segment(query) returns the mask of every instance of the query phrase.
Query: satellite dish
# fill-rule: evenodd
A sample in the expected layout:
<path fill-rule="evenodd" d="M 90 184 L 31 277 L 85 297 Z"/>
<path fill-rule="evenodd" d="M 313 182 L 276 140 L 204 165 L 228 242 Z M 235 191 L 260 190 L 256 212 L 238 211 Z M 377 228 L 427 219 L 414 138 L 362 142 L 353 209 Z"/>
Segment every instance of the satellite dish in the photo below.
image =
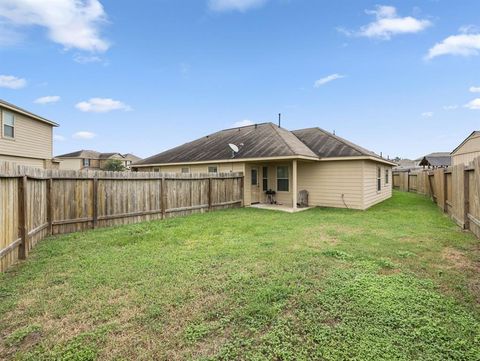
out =
<path fill-rule="evenodd" d="M 239 151 L 238 145 L 237 147 L 235 144 L 230 143 L 229 145 L 228 143 L 228 145 L 233 152 L 236 153 Z"/>

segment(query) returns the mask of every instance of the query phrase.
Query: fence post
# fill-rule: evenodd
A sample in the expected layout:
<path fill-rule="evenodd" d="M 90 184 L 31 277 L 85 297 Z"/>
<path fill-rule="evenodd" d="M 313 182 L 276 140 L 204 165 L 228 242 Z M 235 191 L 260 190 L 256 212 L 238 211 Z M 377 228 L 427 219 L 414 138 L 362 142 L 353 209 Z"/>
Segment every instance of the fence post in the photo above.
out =
<path fill-rule="evenodd" d="M 444 169 L 443 172 L 443 211 L 446 213 L 448 213 L 448 206 L 447 202 L 448 194 L 448 189 L 447 184 L 448 174 L 446 173 L 446 169 Z"/>
<path fill-rule="evenodd" d="M 463 190 L 464 202 L 463 206 L 464 220 L 464 224 L 463 228 L 466 229 L 470 229 L 469 210 L 469 195 L 470 191 L 469 180 L 469 173 L 465 168 L 463 171 Z M 474 171 L 478 171 L 476 167 Z"/>
<path fill-rule="evenodd" d="M 19 178 L 18 204 L 19 212 L 19 235 L 22 240 L 19 247 L 19 259 L 25 259 L 28 252 L 28 234 L 26 226 L 27 218 L 27 200 L 27 176 L 24 175 L 23 177 Z"/>
<path fill-rule="evenodd" d="M 240 182 L 241 201 L 241 206 L 244 207 L 244 176 L 242 176 Z"/>
<path fill-rule="evenodd" d="M 53 182 L 52 178 L 48 178 L 50 179 L 47 179 L 47 216 L 48 230 L 48 234 L 51 235 L 53 234 L 53 217 L 52 219 L 53 213 L 52 194 L 52 190 Z"/>
<path fill-rule="evenodd" d="M 93 206 L 93 218 L 92 227 L 93 229 L 97 228 L 98 224 L 98 178 L 94 176 L 93 181 L 93 200 L 92 198 Z"/>
<path fill-rule="evenodd" d="M 166 214 L 166 210 L 165 193 L 166 193 L 165 188 L 165 177 L 162 177 L 160 180 L 160 188 L 161 192 L 160 197 L 161 206 L 160 204 L 161 210 L 161 218 L 164 219 L 165 219 Z"/>
<path fill-rule="evenodd" d="M 210 176 L 208 179 L 208 210 L 210 211 L 212 207 L 212 179 Z"/>

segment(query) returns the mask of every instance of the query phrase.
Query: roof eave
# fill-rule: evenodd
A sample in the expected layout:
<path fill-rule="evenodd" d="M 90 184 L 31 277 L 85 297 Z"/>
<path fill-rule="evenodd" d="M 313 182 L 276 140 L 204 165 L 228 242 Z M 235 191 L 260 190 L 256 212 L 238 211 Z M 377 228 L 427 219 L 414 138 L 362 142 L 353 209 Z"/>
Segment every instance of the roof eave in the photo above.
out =
<path fill-rule="evenodd" d="M 153 167 L 170 166 L 199 164 L 226 163 L 237 163 L 257 161 L 264 161 L 287 160 L 291 160 L 296 159 L 317 161 L 320 159 L 317 157 L 308 156 L 300 155 L 293 155 L 291 156 L 263 157 L 255 158 L 234 158 L 228 159 L 206 160 L 200 161 L 180 162 L 158 163 L 132 164 L 132 166 L 140 168 L 147 167 Z"/>
<path fill-rule="evenodd" d="M 58 127 L 60 125 L 57 123 L 49 120 L 17 107 L 10 104 L 2 101 L 0 104 L 1 106 L 10 110 L 16 112 L 34 119 L 39 121 L 50 125 L 54 127 Z"/>
<path fill-rule="evenodd" d="M 355 156 L 335 157 L 330 157 L 320 158 L 319 161 L 339 161 L 358 160 L 370 160 L 386 164 L 393 166 L 397 166 L 397 163 L 394 162 L 386 159 L 369 156 L 361 155 L 363 156 Z"/>

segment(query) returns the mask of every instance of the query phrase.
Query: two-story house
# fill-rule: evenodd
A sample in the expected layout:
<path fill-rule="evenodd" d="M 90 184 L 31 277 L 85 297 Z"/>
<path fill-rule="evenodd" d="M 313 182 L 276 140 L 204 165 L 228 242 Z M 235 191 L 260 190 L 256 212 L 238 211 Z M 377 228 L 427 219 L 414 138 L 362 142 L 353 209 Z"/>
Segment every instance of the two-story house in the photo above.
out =
<path fill-rule="evenodd" d="M 0 100 L 0 116 L 1 128 L 0 133 L 0 160 L 14 162 L 18 164 L 47 169 L 54 167 L 55 163 L 52 159 L 53 149 L 53 127 L 57 127 L 58 124 L 14 105 L 3 100 Z"/>
<path fill-rule="evenodd" d="M 126 154 L 116 153 L 118 152 L 107 153 L 103 153 L 91 150 L 81 150 L 61 155 L 55 157 L 56 160 L 60 162 L 59 169 L 78 170 L 84 170 L 88 169 L 95 170 L 102 170 L 110 160 L 119 160 L 126 169 L 130 169 L 130 165 L 134 162 L 142 159 L 130 153 Z"/>

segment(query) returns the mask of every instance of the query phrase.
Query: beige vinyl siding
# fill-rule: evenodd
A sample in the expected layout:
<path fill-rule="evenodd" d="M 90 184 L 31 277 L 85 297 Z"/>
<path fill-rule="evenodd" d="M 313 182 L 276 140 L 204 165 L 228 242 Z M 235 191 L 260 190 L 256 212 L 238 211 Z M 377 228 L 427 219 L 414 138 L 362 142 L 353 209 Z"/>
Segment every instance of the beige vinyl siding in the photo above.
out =
<path fill-rule="evenodd" d="M 46 167 L 45 160 L 41 159 L 31 158 L 22 157 L 18 157 L 3 155 L 0 154 L 0 161 L 4 161 L 13 162 L 19 165 L 21 165 L 39 168 L 51 168 L 51 164 L 47 166 Z"/>
<path fill-rule="evenodd" d="M 42 159 L 52 159 L 52 126 L 48 124 L 27 117 L 21 114 L 7 110 L 15 115 L 15 128 L 14 126 L 15 135 L 14 139 L 3 137 L 3 114 L 0 114 L 0 118 L 2 122 L 0 141 L 0 154 L 12 156 Z M 6 110 L 0 108 L 0 113 Z"/>
<path fill-rule="evenodd" d="M 78 170 L 82 169 L 82 159 L 74 158 L 76 159 L 60 159 L 59 169 L 66 170 Z"/>
<path fill-rule="evenodd" d="M 476 158 L 480 156 L 480 134 L 476 134 L 466 140 L 465 143 L 452 154 L 452 165 L 464 164 L 467 165 Z"/>
<path fill-rule="evenodd" d="M 392 167 L 390 166 L 371 161 L 362 161 L 363 171 L 363 209 L 366 209 L 370 207 L 391 197 L 392 195 Z M 378 193 L 377 188 L 377 169 L 378 165 L 381 169 L 381 189 Z M 385 170 L 388 169 L 389 173 L 389 183 L 385 185 Z"/>
<path fill-rule="evenodd" d="M 471 162 L 476 158 L 480 156 L 480 151 L 476 152 L 474 152 L 465 154 L 461 154 L 453 156 L 452 157 L 452 164 L 453 166 L 461 164 L 467 165 Z"/>
<path fill-rule="evenodd" d="M 263 182 L 263 167 L 268 167 L 268 188 L 276 191 L 275 198 L 278 204 L 292 206 L 292 161 L 284 161 L 286 162 L 264 163 L 245 163 L 245 170 L 237 170 L 245 173 L 245 205 L 251 205 L 251 171 L 252 167 L 256 167 L 258 170 L 258 176 L 260 199 L 259 199 L 261 203 L 266 202 L 267 196 L 266 196 L 262 186 Z M 289 170 L 289 192 L 284 191 L 277 192 L 277 166 L 288 166 Z"/>
<path fill-rule="evenodd" d="M 138 171 L 152 171 L 155 169 L 159 169 L 160 172 L 171 173 L 181 173 L 183 168 L 188 167 L 190 173 L 208 173 L 208 166 L 217 166 L 217 170 L 221 173 L 236 172 L 244 172 L 244 163 L 210 163 L 208 164 L 182 165 L 165 166 L 157 167 L 152 167 L 138 168 Z"/>
<path fill-rule="evenodd" d="M 298 191 L 305 190 L 309 191 L 309 205 L 314 206 L 319 206 L 345 208 L 345 203 L 349 208 L 358 209 L 363 209 L 363 200 L 362 196 L 363 184 L 362 176 L 363 166 L 363 161 L 339 161 L 317 162 L 308 163 L 302 162 L 298 162 Z M 342 201 L 342 193 L 344 196 Z"/>

